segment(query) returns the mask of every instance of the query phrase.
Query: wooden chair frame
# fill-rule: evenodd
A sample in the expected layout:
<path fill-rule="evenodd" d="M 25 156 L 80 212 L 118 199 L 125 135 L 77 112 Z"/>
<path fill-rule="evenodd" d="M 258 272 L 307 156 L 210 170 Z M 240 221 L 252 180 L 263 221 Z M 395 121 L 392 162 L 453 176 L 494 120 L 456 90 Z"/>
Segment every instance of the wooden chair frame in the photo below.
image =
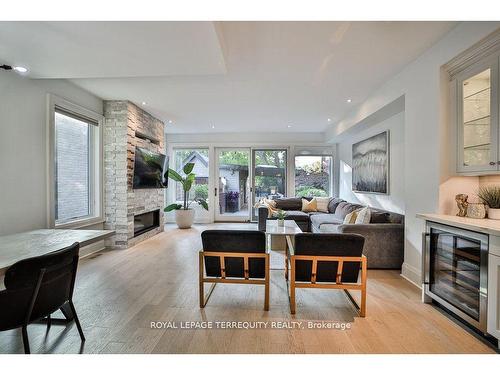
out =
<path fill-rule="evenodd" d="M 210 252 L 201 250 L 199 253 L 199 296 L 200 308 L 204 308 L 206 305 L 215 287 L 218 283 L 239 284 L 256 284 L 265 286 L 264 310 L 269 311 L 269 300 L 270 262 L 269 253 L 247 253 L 225 252 Z M 244 278 L 234 277 L 226 278 L 225 269 L 225 258 L 243 258 L 244 266 Z M 255 279 L 249 277 L 249 258 L 264 258 L 265 262 L 265 275 L 264 279 Z M 205 277 L 204 262 L 206 257 L 218 257 L 220 262 L 221 272 L 221 277 Z M 213 283 L 207 295 L 205 298 L 204 287 L 204 283 Z"/>
<path fill-rule="evenodd" d="M 339 256 L 324 256 L 302 255 L 295 255 L 293 245 L 290 238 L 287 235 L 287 250 L 285 254 L 285 278 L 287 282 L 291 314 L 295 314 L 296 310 L 296 301 L 295 296 L 296 288 L 310 288 L 333 289 L 342 289 L 361 317 L 366 317 L 366 297 L 367 275 L 367 258 L 363 254 L 361 257 Z M 335 283 L 316 282 L 317 270 L 317 266 L 318 262 L 338 262 L 337 274 Z M 344 262 L 359 262 L 361 270 L 361 281 L 357 283 L 342 283 L 342 273 Z M 295 281 L 296 261 L 302 261 L 303 260 L 312 261 L 312 266 L 311 281 L 307 282 L 299 282 Z M 361 306 L 358 305 L 348 290 L 359 290 L 361 295 Z"/>

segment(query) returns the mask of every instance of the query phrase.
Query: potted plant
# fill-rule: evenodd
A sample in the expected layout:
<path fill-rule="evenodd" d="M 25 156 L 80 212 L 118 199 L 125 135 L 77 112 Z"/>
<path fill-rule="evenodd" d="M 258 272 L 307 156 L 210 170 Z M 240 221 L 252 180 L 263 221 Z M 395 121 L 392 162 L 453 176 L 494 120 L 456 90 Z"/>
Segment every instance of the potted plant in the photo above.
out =
<path fill-rule="evenodd" d="M 165 213 L 175 210 L 175 219 L 177 224 L 180 229 L 186 229 L 192 226 L 194 219 L 194 210 L 189 207 L 194 201 L 201 205 L 204 209 L 208 211 L 208 206 L 206 199 L 198 197 L 191 201 L 189 201 L 189 193 L 193 185 L 196 176 L 192 171 L 194 167 L 194 163 L 187 163 L 183 168 L 183 172 L 185 176 L 182 176 L 173 169 L 169 168 L 169 178 L 177 182 L 181 183 L 183 191 L 183 204 L 173 203 L 164 208 Z"/>
<path fill-rule="evenodd" d="M 280 227 L 284 227 L 284 221 L 286 216 L 286 212 L 284 210 L 280 209 L 274 215 L 277 219 L 279 228 Z"/>
<path fill-rule="evenodd" d="M 483 203 L 488 206 L 488 218 L 498 220 L 500 220 L 500 186 L 487 186 L 479 189 L 478 196 Z"/>
<path fill-rule="evenodd" d="M 233 191 L 229 191 L 226 195 L 226 211 L 229 212 L 238 212 L 238 208 L 239 192 Z"/>

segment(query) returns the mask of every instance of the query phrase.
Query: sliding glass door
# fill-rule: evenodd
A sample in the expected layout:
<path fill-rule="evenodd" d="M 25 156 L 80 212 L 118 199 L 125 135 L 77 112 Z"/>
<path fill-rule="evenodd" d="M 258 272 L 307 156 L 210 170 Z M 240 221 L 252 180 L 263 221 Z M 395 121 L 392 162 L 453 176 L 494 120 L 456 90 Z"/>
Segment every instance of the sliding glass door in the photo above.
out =
<path fill-rule="evenodd" d="M 252 220 L 257 220 L 258 214 L 257 209 L 253 208 L 255 204 L 263 198 L 274 199 L 286 196 L 286 189 L 287 183 L 286 179 L 287 169 L 287 149 L 252 149 L 252 169 L 253 173 L 252 190 Z"/>
<path fill-rule="evenodd" d="M 209 193 L 209 176 L 210 172 L 209 155 L 209 148 L 173 148 L 172 157 L 169 167 L 178 172 L 179 174 L 184 175 L 183 170 L 184 166 L 188 163 L 194 163 L 194 167 L 193 171 L 196 175 L 193 185 L 188 197 L 189 207 L 195 210 L 195 222 L 207 222 L 211 221 L 211 213 L 194 201 L 199 198 L 206 199 L 210 210 L 212 205 L 212 197 Z M 181 184 L 170 179 L 168 189 L 166 189 L 167 196 L 167 204 L 176 203 L 182 204 L 184 200 L 184 192 Z M 172 212 L 167 215 L 168 220 L 174 220 L 174 213 Z"/>
<path fill-rule="evenodd" d="M 215 221 L 248 221 L 250 218 L 251 197 L 250 199 L 250 171 L 251 173 L 250 164 L 251 156 L 250 148 L 217 148 L 215 151 L 216 159 L 215 200 L 216 204 L 215 211 Z"/>

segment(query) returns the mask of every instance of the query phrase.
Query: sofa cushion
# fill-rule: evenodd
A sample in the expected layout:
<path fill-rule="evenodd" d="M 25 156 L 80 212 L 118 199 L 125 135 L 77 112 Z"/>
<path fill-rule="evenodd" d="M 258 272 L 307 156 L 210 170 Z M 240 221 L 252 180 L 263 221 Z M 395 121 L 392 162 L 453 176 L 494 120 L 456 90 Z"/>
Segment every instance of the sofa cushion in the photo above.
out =
<path fill-rule="evenodd" d="M 339 203 L 334 213 L 335 217 L 343 221 L 347 214 L 348 214 L 356 210 L 363 208 L 364 206 L 347 202 L 344 201 Z"/>
<path fill-rule="evenodd" d="M 389 213 L 380 211 L 372 210 L 371 212 L 370 223 L 378 223 L 376 224 L 385 223 L 389 223 Z"/>
<path fill-rule="evenodd" d="M 335 211 L 340 202 L 346 202 L 342 199 L 338 198 L 332 198 L 329 203 L 328 206 L 328 212 L 333 214 Z"/>
<path fill-rule="evenodd" d="M 327 224 L 333 224 L 337 225 L 342 224 L 342 220 L 340 220 L 333 215 L 331 214 L 313 214 L 315 215 L 310 215 L 310 218 L 312 225 L 318 229 L 321 229 L 322 225 Z"/>
<path fill-rule="evenodd" d="M 341 224 L 332 224 L 324 223 L 326 224 L 322 224 L 320 228 L 312 227 L 312 232 L 315 233 L 339 233 L 338 229 Z"/>
<path fill-rule="evenodd" d="M 298 221 L 303 221 L 308 222 L 309 220 L 309 216 L 308 214 L 301 211 L 291 210 L 287 211 L 286 212 L 286 219 Z"/>
<path fill-rule="evenodd" d="M 302 198 L 277 198 L 279 199 L 274 199 L 276 206 L 277 209 L 281 209 L 286 211 L 291 210 L 300 211 L 302 208 Z"/>

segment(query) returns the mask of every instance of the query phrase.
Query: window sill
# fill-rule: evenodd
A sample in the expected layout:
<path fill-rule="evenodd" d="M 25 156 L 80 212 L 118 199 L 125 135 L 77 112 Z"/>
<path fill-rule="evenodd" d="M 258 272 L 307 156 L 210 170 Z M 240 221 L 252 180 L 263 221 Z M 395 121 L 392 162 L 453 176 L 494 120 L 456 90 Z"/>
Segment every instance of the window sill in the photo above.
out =
<path fill-rule="evenodd" d="M 104 223 L 106 221 L 101 217 L 93 217 L 95 218 L 91 218 L 74 221 L 68 222 L 67 223 L 55 224 L 54 228 L 57 229 L 80 229 L 95 225 Z"/>

